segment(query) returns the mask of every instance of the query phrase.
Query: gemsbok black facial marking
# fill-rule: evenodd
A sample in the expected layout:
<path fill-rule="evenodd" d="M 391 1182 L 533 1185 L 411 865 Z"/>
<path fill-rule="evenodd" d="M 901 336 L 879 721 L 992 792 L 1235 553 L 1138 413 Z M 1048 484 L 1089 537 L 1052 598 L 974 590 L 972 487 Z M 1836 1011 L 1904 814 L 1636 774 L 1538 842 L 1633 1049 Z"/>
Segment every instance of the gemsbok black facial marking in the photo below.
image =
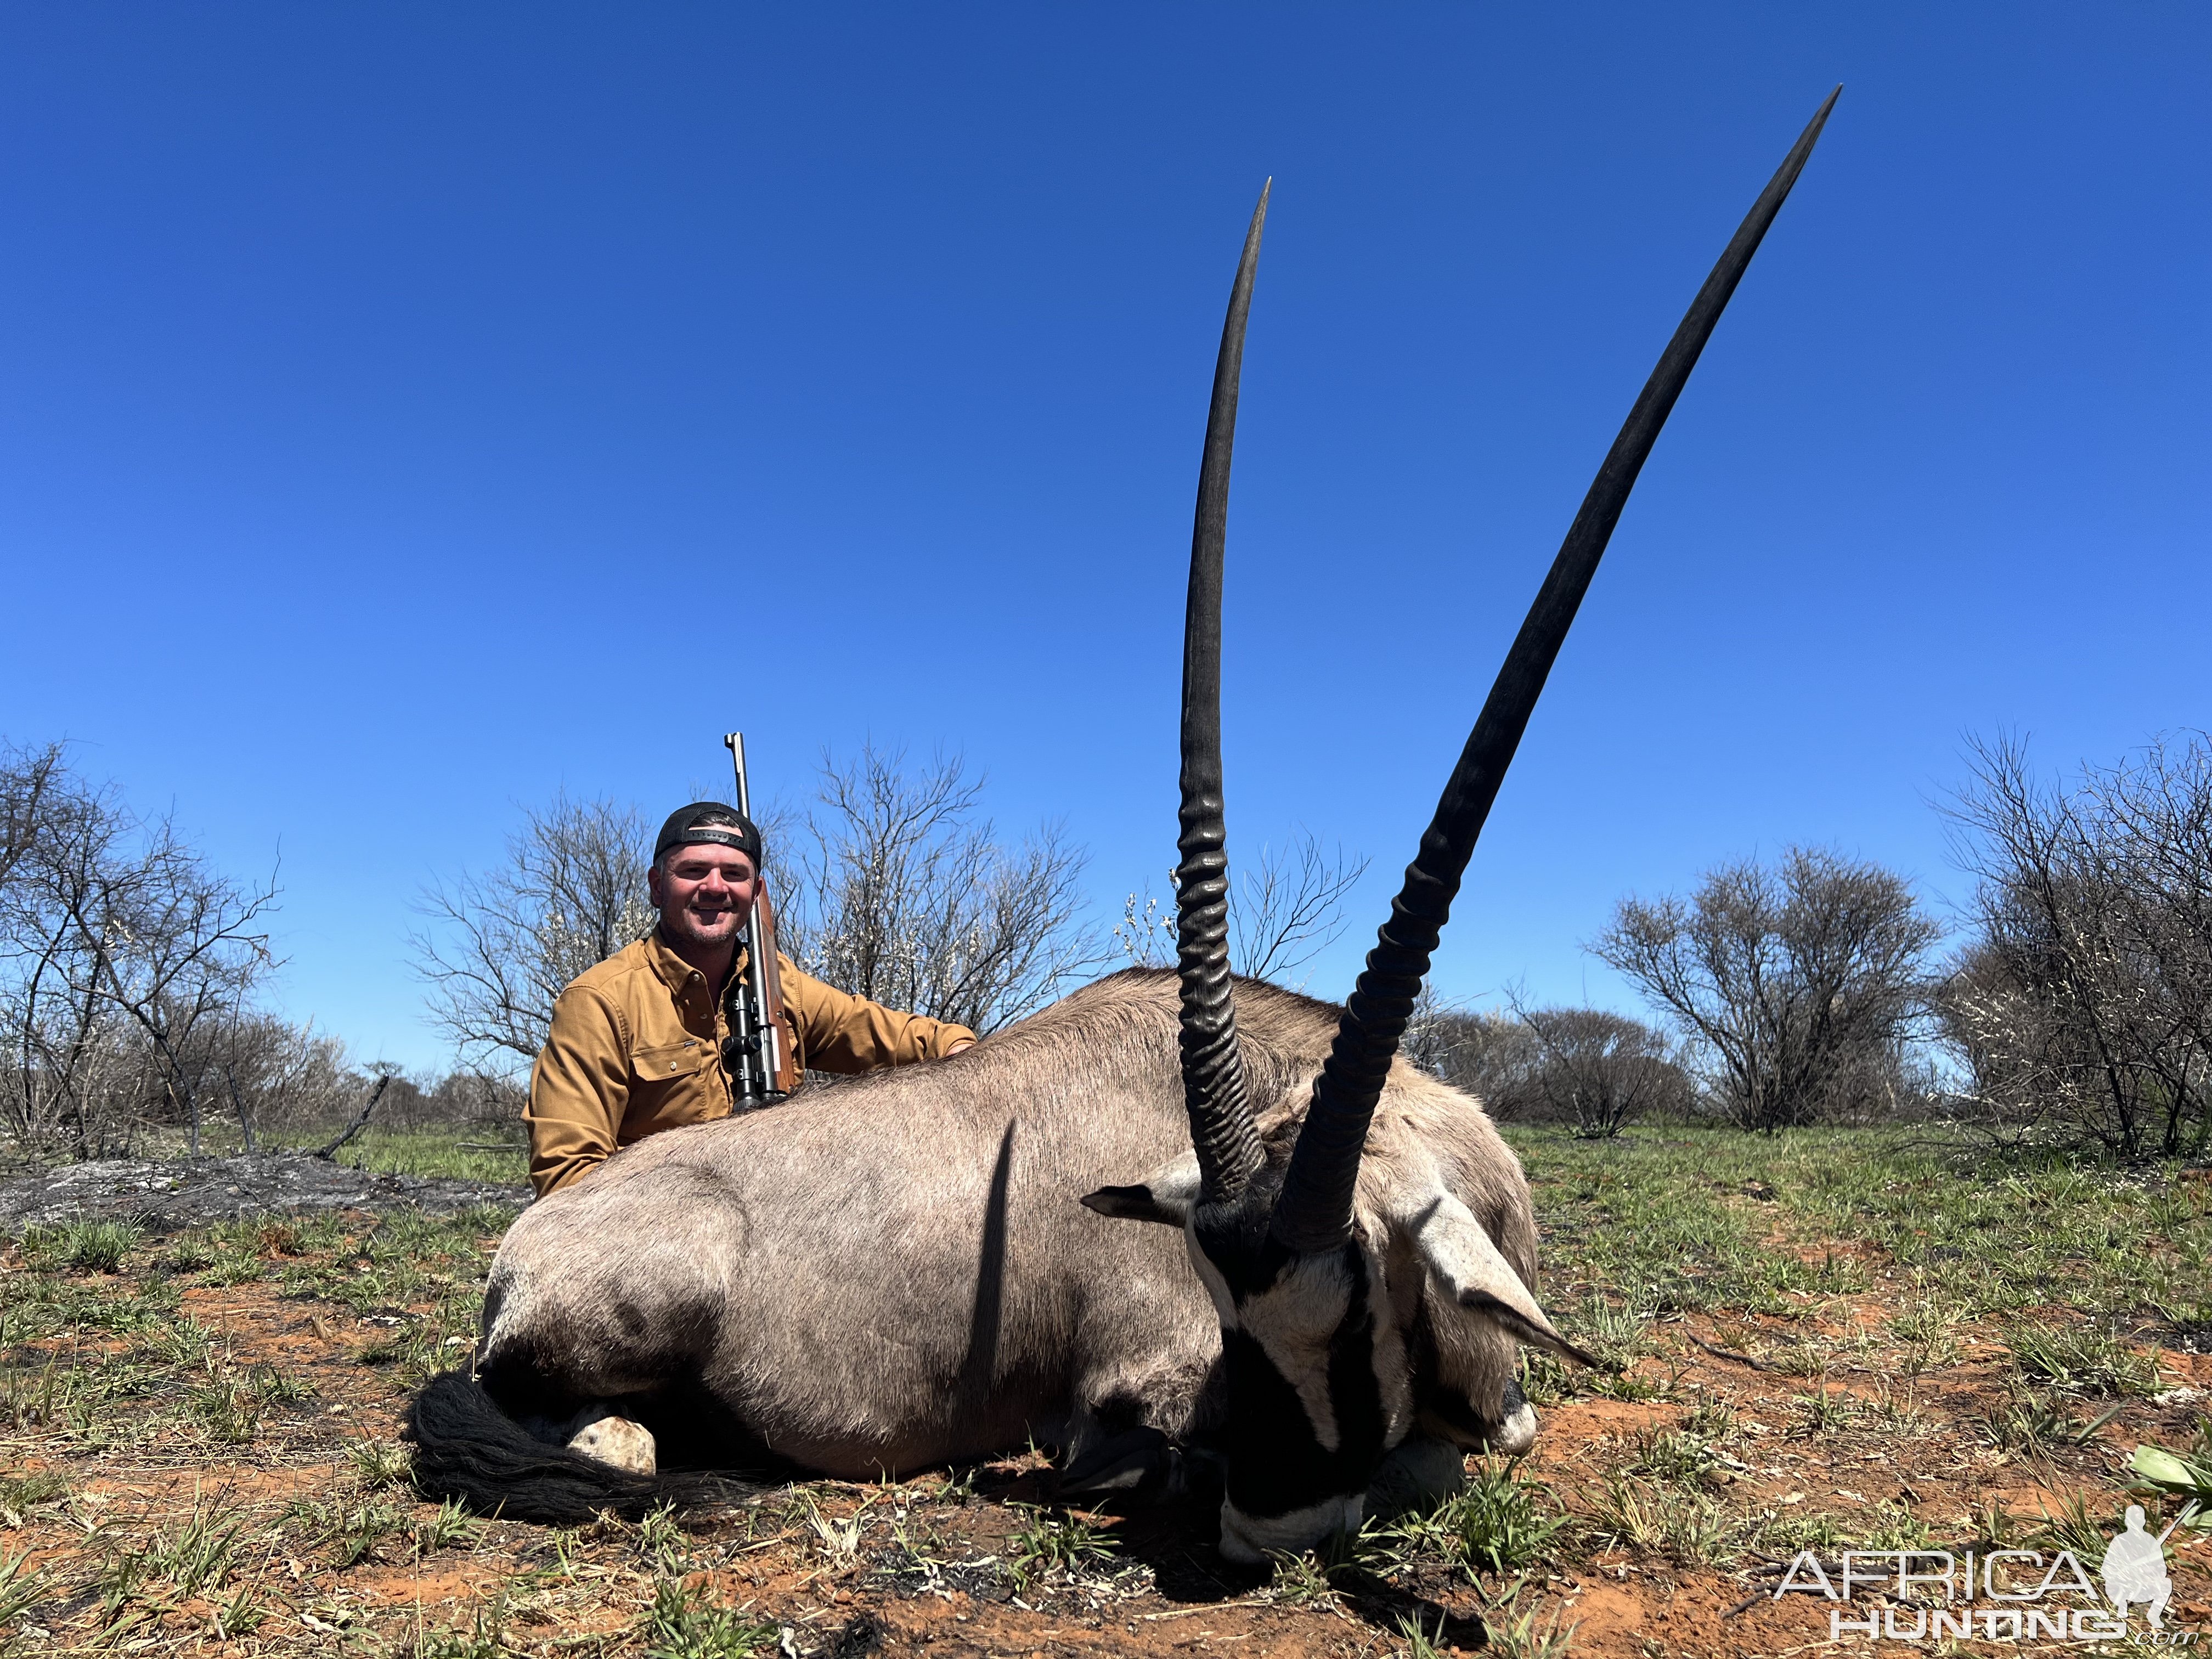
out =
<path fill-rule="evenodd" d="M 1353 1242 L 1320 1255 L 1291 1252 L 1268 1231 L 1276 1182 L 1255 1182 L 1241 1201 L 1197 1212 L 1188 1231 L 1194 1261 L 1221 1308 L 1227 1397 L 1221 1443 L 1225 1467 L 1224 1538 L 1254 1553 L 1294 1547 L 1309 1516 L 1329 1531 L 1345 1522 L 1346 1496 L 1362 1493 L 1390 1443 L 1403 1432 L 1407 1406 L 1403 1364 L 1373 1263 Z"/>

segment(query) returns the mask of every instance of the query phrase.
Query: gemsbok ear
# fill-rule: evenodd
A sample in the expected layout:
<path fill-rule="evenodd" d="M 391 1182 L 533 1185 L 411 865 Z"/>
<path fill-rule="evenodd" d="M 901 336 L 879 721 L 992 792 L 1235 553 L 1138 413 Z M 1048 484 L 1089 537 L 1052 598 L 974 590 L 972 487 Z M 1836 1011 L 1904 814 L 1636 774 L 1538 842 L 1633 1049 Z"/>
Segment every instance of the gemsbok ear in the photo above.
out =
<path fill-rule="evenodd" d="M 1431 1275 L 1459 1306 L 1487 1314 L 1522 1342 L 1546 1348 L 1595 1370 L 1618 1370 L 1558 1334 L 1525 1285 L 1467 1206 L 1449 1193 L 1438 1189 L 1407 1221 L 1419 1254 Z"/>
<path fill-rule="evenodd" d="M 1084 1196 L 1080 1201 L 1090 1209 L 1108 1218 L 1152 1222 L 1181 1229 L 1186 1224 L 1199 1196 L 1201 1178 L 1195 1152 L 1186 1152 L 1152 1174 L 1141 1185 L 1104 1187 Z"/>

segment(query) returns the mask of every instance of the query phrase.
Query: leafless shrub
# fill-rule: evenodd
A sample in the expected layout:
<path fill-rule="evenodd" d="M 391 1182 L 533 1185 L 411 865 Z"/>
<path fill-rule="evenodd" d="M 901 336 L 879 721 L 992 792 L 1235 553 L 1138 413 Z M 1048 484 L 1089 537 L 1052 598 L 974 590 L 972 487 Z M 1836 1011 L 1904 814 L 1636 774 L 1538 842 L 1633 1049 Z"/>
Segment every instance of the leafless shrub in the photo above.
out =
<path fill-rule="evenodd" d="M 1908 882 L 1890 871 L 1819 849 L 1790 848 L 1772 869 L 1748 859 L 1710 871 L 1691 899 L 1623 900 L 1610 927 L 1590 948 L 1679 1024 L 1712 1096 L 1738 1126 L 1767 1132 L 1827 1116 L 1867 1115 L 1903 1073 L 1903 1052 L 1929 1006 L 1924 961 L 1941 930 L 1919 910 Z"/>
<path fill-rule="evenodd" d="M 220 1058 L 263 977 L 275 964 L 264 925 L 277 892 L 273 884 L 246 887 L 213 870 L 167 819 L 140 819 L 112 787 L 94 786 L 74 773 L 59 746 L 0 750 L 0 1017 L 10 1049 L 0 1115 L 19 1142 L 38 1147 L 60 1139 L 84 1157 L 110 1144 L 138 1115 L 173 1116 L 186 1123 L 197 1151 L 206 1104 L 218 1091 Z"/>
<path fill-rule="evenodd" d="M 1952 806 L 1960 863 L 1978 878 L 1976 939 L 1962 954 L 1941 999 L 1946 1030 L 1967 1064 L 1972 1103 L 1994 1119 L 2021 1126 L 2061 1126 L 2123 1155 L 2201 1153 L 2212 1139 L 2212 739 L 2200 733 L 2159 744 L 2111 768 L 2087 767 L 2071 787 L 2039 783 L 2017 740 L 1978 744 L 1972 752 L 1972 780 Z"/>
<path fill-rule="evenodd" d="M 1421 1069 L 1476 1096 L 1499 1121 L 1528 1116 L 1532 1101 L 1524 1085 L 1540 1058 L 1530 1032 L 1508 1016 L 1441 1003 L 1425 985 L 1401 1050 Z"/>
<path fill-rule="evenodd" d="M 258 1136 L 307 1122 L 320 1122 L 341 1111 L 354 1092 L 355 1073 L 340 1040 L 315 1033 L 312 1022 L 300 1026 L 264 1012 L 241 1011 L 228 1024 L 214 1047 L 211 1074 L 231 1115 L 238 1121 L 245 1151 L 258 1151 Z"/>
<path fill-rule="evenodd" d="M 1516 989 L 1506 992 L 1510 1013 L 1475 1011 L 1442 1003 L 1425 985 L 1401 1050 L 1413 1064 L 1477 1096 L 1498 1121 L 1570 1124 L 1585 1136 L 1610 1136 L 1639 1116 L 1679 1116 L 1693 1109 L 1697 1085 L 1674 1057 L 1674 1045 L 1666 1034 L 1626 1017 L 1595 1008 L 1531 1007 Z"/>
<path fill-rule="evenodd" d="M 55 798 L 81 789 L 66 774 L 62 744 L 52 744 L 34 749 L 0 745 L 0 892 L 13 892 L 9 884 L 19 866 L 50 839 L 52 823 L 59 808 Z"/>
<path fill-rule="evenodd" d="M 509 838 L 506 863 L 483 875 L 465 874 L 425 890 L 419 908 L 431 925 L 409 936 L 418 974 L 429 983 L 432 1022 L 453 1040 L 466 1069 L 514 1073 L 532 1060 L 545 1040 L 554 1002 L 569 981 L 650 931 L 655 918 L 647 902 L 646 872 L 651 860 L 650 830 L 638 809 L 602 799 L 579 801 L 557 794 L 549 808 L 526 811 L 523 828 Z"/>
<path fill-rule="evenodd" d="M 1533 1039 L 1536 1058 L 1516 1085 L 1527 1115 L 1569 1122 L 1585 1138 L 1611 1138 L 1639 1116 L 1684 1116 L 1694 1107 L 1697 1085 L 1675 1058 L 1674 1044 L 1666 1033 L 1617 1012 L 1591 1007 L 1533 1007 L 1516 991 L 1508 994 L 1515 1018 Z"/>
<path fill-rule="evenodd" d="M 1437 1078 L 1448 1078 L 1461 1041 L 1461 1012 L 1438 997 L 1425 978 L 1419 988 L 1399 1047 L 1399 1054 L 1413 1066 Z"/>
<path fill-rule="evenodd" d="M 1338 849 L 1325 853 L 1311 834 L 1300 828 L 1283 845 L 1264 844 L 1249 865 L 1233 868 L 1230 895 L 1231 969 L 1240 975 L 1284 982 L 1336 940 L 1346 925 L 1342 902 L 1368 868 L 1369 860 Z M 1123 917 L 1111 929 L 1115 950 L 1136 966 L 1172 966 L 1176 960 L 1176 927 L 1173 904 L 1133 893 L 1125 901 Z"/>
<path fill-rule="evenodd" d="M 1233 884 L 1231 913 L 1232 963 L 1235 971 L 1256 979 L 1286 980 L 1340 936 L 1346 924 L 1342 901 L 1367 870 L 1368 859 L 1346 855 L 1340 848 L 1325 854 L 1312 835 L 1300 829 L 1283 847 L 1263 845 L 1257 858 Z"/>
<path fill-rule="evenodd" d="M 1080 876 L 1086 857 L 1056 823 L 1042 825 L 1018 846 L 1004 844 L 980 808 L 982 781 L 968 779 L 957 757 L 909 769 L 902 753 L 866 747 L 848 764 L 823 758 L 817 810 L 807 816 L 796 860 L 769 854 L 770 877 L 783 889 L 780 913 L 784 947 L 804 969 L 834 985 L 884 1004 L 987 1032 L 1038 1006 L 1103 959 L 1098 939 L 1081 921 Z"/>
<path fill-rule="evenodd" d="M 1131 893 L 1126 896 L 1122 918 L 1109 930 L 1115 950 L 1132 965 L 1146 968 L 1167 968 L 1176 963 L 1176 919 L 1172 902 L 1164 904 L 1156 896 Z"/>

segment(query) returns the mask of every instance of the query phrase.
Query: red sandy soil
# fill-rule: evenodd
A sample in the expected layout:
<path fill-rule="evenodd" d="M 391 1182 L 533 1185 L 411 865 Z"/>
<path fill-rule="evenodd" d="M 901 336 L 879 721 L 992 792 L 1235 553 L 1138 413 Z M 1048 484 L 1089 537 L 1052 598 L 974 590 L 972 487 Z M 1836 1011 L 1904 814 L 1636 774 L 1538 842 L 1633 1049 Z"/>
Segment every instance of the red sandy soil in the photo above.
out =
<path fill-rule="evenodd" d="M 362 1364 L 357 1352 L 390 1328 L 330 1303 L 286 1299 L 267 1283 L 185 1290 L 186 1310 L 224 1336 L 233 1366 L 273 1364 L 313 1384 L 312 1399 L 271 1407 L 249 1447 L 220 1447 L 179 1434 L 101 1456 L 0 1421 L 0 1472 L 62 1475 L 72 1496 L 0 1517 L 0 1564 L 21 1552 L 71 1592 L 25 1613 L 28 1654 L 100 1645 L 164 1655 L 289 1650 L 410 1653 L 500 1601 L 503 1650 L 527 1653 L 641 1652 L 656 1569 L 631 1526 L 603 1522 L 568 1538 L 564 1573 L 550 1529 L 495 1521 L 475 1540 L 417 1559 L 402 1532 L 349 1568 L 282 1512 L 295 1499 L 394 1504 L 418 1527 L 437 1513 L 399 1488 L 362 1493 L 346 1443 L 395 1436 L 404 1395 L 391 1370 Z M 691 1593 L 785 1627 L 793 1653 L 1353 1655 L 1407 1652 L 1402 1622 L 1418 1618 L 1440 1647 L 1470 1649 L 1530 1614 L 1535 1632 L 1571 1629 L 1572 1654 L 1619 1659 L 1695 1655 L 1784 1656 L 1828 1649 L 1827 1605 L 1814 1595 L 1767 1599 L 1753 1558 L 1706 1566 L 1591 1542 L 1586 1528 L 1561 1534 L 1548 1565 L 1516 1576 L 1473 1577 L 1432 1555 L 1377 1577 L 1354 1567 L 1302 1601 L 1223 1565 L 1210 1551 L 1205 1516 L 1091 1517 L 1118 1541 L 1118 1555 L 1013 1592 L 988 1571 L 948 1570 L 934 1584 L 890 1572 L 890 1519 L 901 1506 L 948 1561 L 997 1554 L 1047 1491 L 1045 1470 L 1032 1458 L 974 1472 L 972 1498 L 933 1475 L 893 1490 L 822 1483 L 801 1489 L 827 1522 L 862 1512 L 857 1553 L 836 1555 L 783 1493 L 751 1514 L 688 1523 L 675 1569 Z M 2079 1495 L 2108 1531 L 2136 1443 L 2183 1445 L 2212 1397 L 2212 1356 L 2164 1352 L 2169 1395 L 2130 1404 L 2081 1445 L 2034 1455 L 1997 1450 L 1978 1422 L 2003 1399 L 2002 1351 L 1966 1329 L 1958 1363 L 1909 1382 L 1850 1340 L 1860 1329 L 1879 1338 L 1903 1299 L 1863 1250 L 1875 1288 L 1797 1323 L 1698 1316 L 1662 1322 L 1633 1375 L 1666 1390 L 1660 1401 L 1577 1397 L 1546 1409 L 1544 1438 L 1526 1467 L 1574 1517 L 1592 1516 L 1637 1431 L 1677 1426 L 1699 1398 L 1726 1403 L 1737 1425 L 1714 1493 L 1731 1513 L 1830 1512 L 1845 1539 L 1908 1512 L 1955 1550 L 1984 1540 L 1991 1503 L 2028 1546 L 2066 1499 Z M 92 1577 L 101 1557 L 189 1517 L 195 1504 L 236 1506 L 250 1521 L 222 1601 L 248 1583 L 266 1614 L 250 1635 L 219 1636 L 209 1601 L 173 1597 L 103 1632 Z M 2212 1643 L 2212 1536 L 2178 1531 L 2170 1622 Z M 1810 1335 L 1835 1345 L 1825 1380 L 1791 1375 L 1740 1358 Z M 1838 1429 L 1808 1432 L 1802 1402 L 1820 1389 L 1916 1413 L 1904 1422 L 1866 1409 Z M 76 1352 L 121 1354 L 137 1344 L 86 1335 Z M 1962 1651 L 2081 1650 L 1991 1641 Z M 1882 1643 L 1899 1654 L 1933 1645 Z"/>

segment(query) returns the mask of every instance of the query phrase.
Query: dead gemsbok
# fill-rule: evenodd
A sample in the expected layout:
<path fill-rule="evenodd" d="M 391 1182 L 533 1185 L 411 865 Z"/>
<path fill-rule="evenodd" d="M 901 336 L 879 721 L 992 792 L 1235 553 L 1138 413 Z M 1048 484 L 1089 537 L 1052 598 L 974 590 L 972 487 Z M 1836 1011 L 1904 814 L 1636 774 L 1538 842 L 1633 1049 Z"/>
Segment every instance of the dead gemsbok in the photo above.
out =
<path fill-rule="evenodd" d="M 1635 479 L 1710 333 L 1820 132 L 1832 94 L 1773 176 L 1693 302 L 1607 456 L 1489 695 L 1349 1002 L 1342 1010 L 1229 974 L 1218 698 L 1220 608 L 1231 450 L 1243 337 L 1267 202 L 1264 191 L 1244 245 L 1222 340 L 1202 459 L 1185 625 L 1177 973 L 1129 970 L 1097 982 L 951 1060 L 866 1079 L 772 1109 L 651 1137 L 520 1216 L 493 1263 L 474 1374 L 434 1378 L 410 1413 L 422 1486 L 513 1516 L 563 1522 L 716 1490 L 710 1470 L 805 1469 L 870 1480 L 1038 1442 L 1058 1447 L 1065 1492 L 1180 1489 L 1195 1463 L 1219 1468 L 1223 1553 L 1249 1561 L 1358 1523 L 1368 1492 L 1448 1490 L 1467 1448 L 1526 1449 L 1537 1425 L 1512 1382 L 1517 1341 L 1587 1360 L 1537 1304 L 1534 1220 L 1523 1171 L 1474 1101 L 1396 1060 L 1398 1043 L 1486 813 Z"/>

